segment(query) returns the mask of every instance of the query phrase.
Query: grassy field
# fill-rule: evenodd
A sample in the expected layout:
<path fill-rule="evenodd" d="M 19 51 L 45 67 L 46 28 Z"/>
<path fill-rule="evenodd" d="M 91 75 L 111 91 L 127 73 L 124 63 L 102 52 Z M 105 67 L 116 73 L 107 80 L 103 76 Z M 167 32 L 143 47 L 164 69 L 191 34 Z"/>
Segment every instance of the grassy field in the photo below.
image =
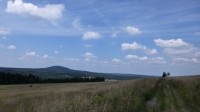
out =
<path fill-rule="evenodd" d="M 154 112 L 154 111 L 159 112 L 163 111 L 170 112 L 174 111 L 181 112 L 196 112 L 200 111 L 200 77 L 196 76 L 191 77 L 185 77 L 163 78 L 153 78 L 124 81 L 99 82 L 95 83 L 77 83 L 55 84 L 33 84 L 31 88 L 30 85 L 0 85 L 0 112 L 135 112 L 149 112 L 147 111 Z"/>

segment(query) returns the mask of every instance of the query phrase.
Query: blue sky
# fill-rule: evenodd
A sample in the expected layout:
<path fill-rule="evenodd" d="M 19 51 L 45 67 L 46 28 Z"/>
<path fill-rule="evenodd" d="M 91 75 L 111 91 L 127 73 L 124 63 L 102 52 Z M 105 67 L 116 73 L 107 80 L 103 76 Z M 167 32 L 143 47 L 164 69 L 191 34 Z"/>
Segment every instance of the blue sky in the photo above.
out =
<path fill-rule="evenodd" d="M 0 67 L 38 68 L 56 65 L 64 66 L 73 69 L 97 72 L 114 73 L 127 73 L 151 75 L 162 75 L 162 72 L 170 72 L 172 76 L 181 75 L 194 75 L 200 73 L 200 1 L 198 0 L 170 0 L 166 1 L 154 0 L 109 0 L 105 1 L 93 0 L 50 0 L 46 1 L 38 0 L 0 0 Z"/>

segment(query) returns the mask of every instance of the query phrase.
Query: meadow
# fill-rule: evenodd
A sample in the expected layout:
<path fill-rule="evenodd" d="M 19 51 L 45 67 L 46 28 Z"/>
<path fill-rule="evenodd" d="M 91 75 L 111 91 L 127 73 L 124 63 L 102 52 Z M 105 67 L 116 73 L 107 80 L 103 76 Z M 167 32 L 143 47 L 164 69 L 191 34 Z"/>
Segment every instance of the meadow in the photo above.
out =
<path fill-rule="evenodd" d="M 157 112 L 164 111 L 168 112 L 175 111 L 196 112 L 200 111 L 200 76 L 192 76 L 190 77 L 184 77 L 162 78 L 150 78 L 133 80 L 123 81 L 98 82 L 90 83 L 71 83 L 49 84 L 33 84 L 30 88 L 30 84 L 12 85 L 0 85 L 0 112 L 135 112 Z"/>

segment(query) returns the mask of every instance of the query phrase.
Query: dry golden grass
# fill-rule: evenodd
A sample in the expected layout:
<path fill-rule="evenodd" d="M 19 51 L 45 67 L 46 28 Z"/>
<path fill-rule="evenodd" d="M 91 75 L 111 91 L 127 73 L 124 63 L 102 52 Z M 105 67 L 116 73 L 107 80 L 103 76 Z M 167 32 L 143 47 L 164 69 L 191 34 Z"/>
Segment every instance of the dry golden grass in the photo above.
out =
<path fill-rule="evenodd" d="M 58 112 L 62 111 L 69 112 L 98 112 L 121 111 L 141 110 L 144 105 L 142 102 L 144 103 L 142 93 L 154 87 L 154 83 L 148 83 L 153 81 L 153 79 L 149 79 L 145 81 L 141 80 L 127 81 L 103 82 L 93 83 L 78 83 L 56 84 L 33 84 L 33 87 L 29 87 L 29 85 L 14 85 L 0 86 L 0 111 L 7 112 Z"/>
<path fill-rule="evenodd" d="M 124 81 L 99 82 L 91 83 L 76 83 L 54 84 L 34 84 L 30 88 L 29 85 L 0 85 L 0 112 L 122 112 L 155 111 L 169 111 L 168 107 L 172 108 L 169 110 L 178 110 L 176 111 L 184 110 L 182 105 L 180 106 L 179 102 L 183 102 L 184 106 L 187 107 L 186 110 L 199 111 L 200 89 L 200 77 L 176 77 L 172 78 L 165 78 L 161 79 L 157 78 L 152 78 L 136 80 Z M 154 103 L 155 106 L 150 109 L 147 105 L 147 101 L 151 103 L 152 98 L 156 98 L 156 101 Z M 174 103 L 170 101 L 176 101 Z M 180 96 L 180 98 L 176 96 Z"/>

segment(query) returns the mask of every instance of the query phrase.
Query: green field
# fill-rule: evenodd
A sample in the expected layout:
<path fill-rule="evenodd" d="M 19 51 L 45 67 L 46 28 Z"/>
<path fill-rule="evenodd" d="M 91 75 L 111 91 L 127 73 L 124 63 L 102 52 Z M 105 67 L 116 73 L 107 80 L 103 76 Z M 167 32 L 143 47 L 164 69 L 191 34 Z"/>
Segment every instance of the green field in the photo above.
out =
<path fill-rule="evenodd" d="M 30 85 L 0 85 L 0 112 L 135 112 L 150 112 L 164 112 L 162 111 L 171 112 L 196 112 L 200 111 L 200 76 L 192 76 L 190 77 L 159 78 L 153 78 L 123 81 L 98 82 L 92 83 L 76 83 L 54 84 L 33 84 L 31 88 Z"/>

